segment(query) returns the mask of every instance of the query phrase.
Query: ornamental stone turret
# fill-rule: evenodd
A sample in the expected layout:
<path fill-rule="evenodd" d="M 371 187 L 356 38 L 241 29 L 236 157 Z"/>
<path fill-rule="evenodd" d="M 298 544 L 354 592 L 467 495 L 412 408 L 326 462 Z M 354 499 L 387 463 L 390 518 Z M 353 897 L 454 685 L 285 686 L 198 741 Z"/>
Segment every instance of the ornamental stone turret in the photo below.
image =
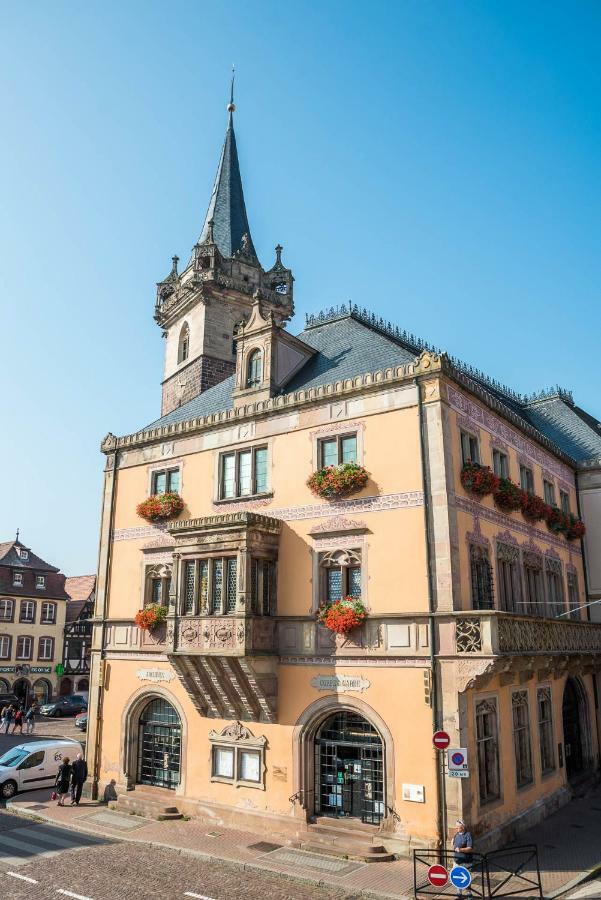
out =
<path fill-rule="evenodd" d="M 161 413 L 165 414 L 187 402 L 234 373 L 236 365 L 234 335 L 236 327 L 251 316 L 254 292 L 260 291 L 264 314 L 272 314 L 275 324 L 282 325 L 293 316 L 293 275 L 281 260 L 282 247 L 277 245 L 274 265 L 267 271 L 261 267 L 251 236 L 244 199 L 233 121 L 233 81 L 232 94 L 228 107 L 228 125 L 214 185 L 201 233 L 184 272 L 178 273 L 178 257 L 174 256 L 170 274 L 158 284 L 154 318 L 163 330 L 166 341 Z"/>

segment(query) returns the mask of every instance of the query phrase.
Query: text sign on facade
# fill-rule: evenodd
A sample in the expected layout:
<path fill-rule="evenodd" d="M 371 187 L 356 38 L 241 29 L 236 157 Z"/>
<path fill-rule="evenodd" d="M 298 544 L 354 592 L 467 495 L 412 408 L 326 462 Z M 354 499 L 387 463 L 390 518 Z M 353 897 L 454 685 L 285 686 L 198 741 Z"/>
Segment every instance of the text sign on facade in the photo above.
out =
<path fill-rule="evenodd" d="M 412 784 L 402 784 L 402 800 L 423 803 L 425 802 L 424 791 L 424 785 Z"/>
<path fill-rule="evenodd" d="M 449 777 L 456 778 L 467 778 L 471 775 L 468 770 L 449 770 L 447 774 Z"/>
<path fill-rule="evenodd" d="M 361 692 L 370 687 L 370 682 L 366 679 L 360 676 L 335 675 L 337 676 L 317 676 L 310 680 L 311 685 L 319 691 L 334 691 L 338 692 L 353 691 Z"/>
<path fill-rule="evenodd" d="M 155 682 L 170 681 L 175 677 L 173 673 L 167 670 L 138 669 L 136 673 L 138 680 Z"/>

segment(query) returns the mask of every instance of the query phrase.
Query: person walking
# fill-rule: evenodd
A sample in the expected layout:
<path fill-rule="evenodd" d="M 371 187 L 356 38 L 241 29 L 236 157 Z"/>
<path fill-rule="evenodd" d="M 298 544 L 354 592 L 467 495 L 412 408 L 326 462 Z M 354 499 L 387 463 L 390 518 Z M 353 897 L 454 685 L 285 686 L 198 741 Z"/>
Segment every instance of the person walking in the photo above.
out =
<path fill-rule="evenodd" d="M 88 772 L 87 763 L 80 752 L 72 765 L 71 792 L 71 805 L 79 805 L 81 797 L 83 785 L 88 777 Z"/>
<path fill-rule="evenodd" d="M 0 713 L 0 734 L 3 728 L 7 729 L 8 727 L 7 723 L 8 705 L 5 705 L 2 709 Z"/>
<path fill-rule="evenodd" d="M 471 872 L 474 861 L 473 856 L 473 841 L 472 836 L 464 821 L 459 818 L 456 823 L 457 830 L 453 838 L 453 856 L 455 865 L 462 866 Z M 471 886 L 467 888 L 465 895 L 460 887 L 458 890 L 457 898 L 472 897 Z"/>
<path fill-rule="evenodd" d="M 26 734 L 31 734 L 34 732 L 35 724 L 35 716 L 37 712 L 38 708 L 37 702 L 35 700 L 30 706 L 25 714 Z"/>
<path fill-rule="evenodd" d="M 57 773 L 55 784 L 56 791 L 58 795 L 58 806 L 64 806 L 64 798 L 68 795 L 69 791 L 72 774 L 72 766 L 69 757 L 64 757 Z"/>
<path fill-rule="evenodd" d="M 8 734 L 12 723 L 14 719 L 15 711 L 14 707 L 11 704 L 6 710 L 4 721 L 6 725 L 6 734 Z"/>
<path fill-rule="evenodd" d="M 24 718 L 22 709 L 18 708 L 15 713 L 12 733 L 14 734 L 18 728 L 21 735 L 23 732 L 23 718 Z"/>

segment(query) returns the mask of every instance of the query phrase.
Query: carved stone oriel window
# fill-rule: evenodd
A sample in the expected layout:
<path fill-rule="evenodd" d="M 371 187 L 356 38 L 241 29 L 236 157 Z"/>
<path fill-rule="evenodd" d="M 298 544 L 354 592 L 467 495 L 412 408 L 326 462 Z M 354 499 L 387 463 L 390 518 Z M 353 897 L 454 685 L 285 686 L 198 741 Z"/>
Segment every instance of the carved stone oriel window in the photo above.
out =
<path fill-rule="evenodd" d="M 267 740 L 265 736 L 255 737 L 249 728 L 238 722 L 226 726 L 220 733 L 213 730 L 208 734 L 211 745 L 211 781 L 231 784 L 236 787 L 248 787 L 265 790 L 265 751 Z"/>
<path fill-rule="evenodd" d="M 481 625 L 478 618 L 458 618 L 456 621 L 456 629 L 455 633 L 456 639 L 456 649 L 458 653 L 469 653 L 480 652 L 482 648 Z"/>

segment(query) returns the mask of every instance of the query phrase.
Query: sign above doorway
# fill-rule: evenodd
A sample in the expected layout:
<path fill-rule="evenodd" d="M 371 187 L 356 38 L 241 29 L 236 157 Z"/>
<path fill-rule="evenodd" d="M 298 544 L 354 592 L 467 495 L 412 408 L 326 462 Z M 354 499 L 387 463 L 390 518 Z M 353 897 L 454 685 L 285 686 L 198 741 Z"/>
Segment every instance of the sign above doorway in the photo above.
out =
<path fill-rule="evenodd" d="M 168 682 L 172 680 L 175 676 L 173 672 L 166 670 L 138 669 L 136 673 L 138 680 L 156 682 L 166 681 Z"/>
<path fill-rule="evenodd" d="M 369 688 L 371 683 L 370 681 L 360 676 L 336 675 L 320 675 L 311 679 L 311 685 L 319 691 L 352 692 L 361 692 Z"/>

